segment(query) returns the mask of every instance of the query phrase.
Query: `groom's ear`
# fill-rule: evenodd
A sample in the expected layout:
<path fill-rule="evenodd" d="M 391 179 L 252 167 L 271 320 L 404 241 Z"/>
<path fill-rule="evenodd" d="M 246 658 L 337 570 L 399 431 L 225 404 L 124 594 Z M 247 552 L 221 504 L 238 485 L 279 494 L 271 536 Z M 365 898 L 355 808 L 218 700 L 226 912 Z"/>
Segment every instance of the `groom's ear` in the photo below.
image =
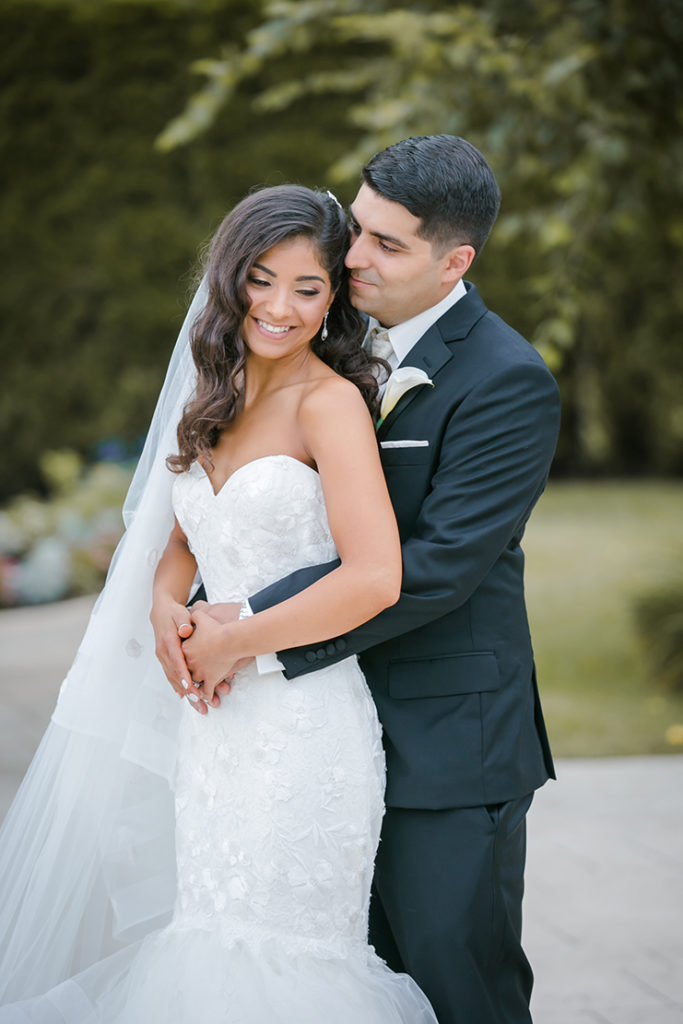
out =
<path fill-rule="evenodd" d="M 442 273 L 442 279 L 443 283 L 451 282 L 454 284 L 460 279 L 464 277 L 472 263 L 476 254 L 474 247 L 468 244 L 463 244 L 457 246 L 445 254 L 443 258 Z"/>

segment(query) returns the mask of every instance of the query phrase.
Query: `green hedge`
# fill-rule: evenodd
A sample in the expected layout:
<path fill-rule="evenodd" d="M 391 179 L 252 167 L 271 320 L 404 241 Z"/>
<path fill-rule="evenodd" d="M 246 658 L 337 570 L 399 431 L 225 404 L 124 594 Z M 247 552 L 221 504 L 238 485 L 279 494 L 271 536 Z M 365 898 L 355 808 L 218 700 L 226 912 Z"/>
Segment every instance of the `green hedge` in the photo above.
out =
<path fill-rule="evenodd" d="M 365 129 L 353 110 L 354 99 L 365 101 L 379 140 L 388 132 L 384 109 L 375 109 L 362 83 L 339 93 L 309 93 L 275 114 L 253 109 L 252 100 L 272 85 L 296 82 L 313 70 L 379 68 L 377 39 L 334 39 L 325 5 L 302 5 L 302 11 L 316 11 L 316 35 L 296 24 L 295 38 L 236 94 L 209 131 L 187 147 L 160 154 L 153 142 L 202 82 L 188 69 L 195 58 L 218 57 L 225 45 L 241 48 L 248 29 L 262 21 L 267 4 L 254 0 L 2 0 L 0 15 L 0 156 L 4 186 L 0 195 L 0 368 L 0 501 L 15 493 L 42 488 L 39 464 L 43 451 L 70 448 L 92 460 L 99 442 L 115 437 L 131 450 L 144 432 L 184 308 L 198 251 L 228 208 L 253 185 L 292 181 L 324 185 L 334 161 L 356 149 Z M 683 301 L 678 283 L 683 223 L 680 212 L 680 75 L 676 77 L 682 23 L 665 0 L 646 8 L 572 0 L 557 26 L 552 4 L 517 5 L 488 0 L 462 5 L 465 21 L 480 6 L 503 54 L 511 37 L 527 38 L 533 24 L 546 25 L 527 55 L 548 48 L 551 71 L 565 83 L 547 111 L 542 83 L 532 77 L 519 95 L 496 91 L 495 59 L 485 73 L 476 59 L 460 78 L 431 57 L 414 101 L 426 112 L 415 131 L 449 128 L 479 140 L 500 178 L 504 199 L 501 220 L 472 276 L 492 308 L 540 346 L 561 329 L 575 338 L 557 365 L 565 413 L 555 469 L 558 473 L 680 474 L 683 470 L 683 348 L 679 342 Z M 573 47 L 585 56 L 583 42 L 593 56 L 575 79 L 571 73 Z M 572 219 L 573 196 L 590 192 L 589 215 Z M 570 243 L 547 215 L 559 203 Z M 561 99 L 565 88 L 585 99 L 565 110 Z M 353 198 L 355 181 L 338 191 L 343 202 Z M 270 25 L 280 41 L 285 31 L 282 18 Z"/>
<path fill-rule="evenodd" d="M 296 180 L 319 185 L 329 160 L 349 146 L 349 129 L 339 131 L 332 100 L 288 114 L 286 127 L 279 116 L 254 118 L 246 96 L 239 96 L 220 124 L 194 145 L 167 155 L 156 152 L 153 142 L 168 120 L 179 111 L 195 83 L 188 65 L 226 40 L 239 39 L 260 13 L 257 3 L 103 2 L 4 0 L 0 13 L 0 155 L 5 183 L 0 203 L 3 230 L 0 236 L 0 357 L 3 371 L 0 404 L 0 498 L 41 485 L 39 458 L 44 449 L 71 448 L 88 456 L 97 442 L 112 436 L 133 444 L 145 430 L 184 308 L 198 252 L 229 207 L 254 184 Z"/>

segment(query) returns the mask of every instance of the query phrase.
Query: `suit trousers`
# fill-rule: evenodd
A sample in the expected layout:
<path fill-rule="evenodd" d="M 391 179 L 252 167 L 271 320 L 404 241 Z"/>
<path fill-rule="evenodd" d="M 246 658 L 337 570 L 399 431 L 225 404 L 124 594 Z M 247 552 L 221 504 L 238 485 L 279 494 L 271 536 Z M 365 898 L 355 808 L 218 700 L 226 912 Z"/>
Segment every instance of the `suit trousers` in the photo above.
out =
<path fill-rule="evenodd" d="M 526 849 L 526 814 L 534 794 L 501 804 L 442 810 L 387 808 L 377 857 L 370 913 L 370 942 L 393 970 L 411 974 L 431 1001 L 440 1024 L 530 1024 L 529 1003 L 534 976 L 521 946 L 523 880 Z"/>

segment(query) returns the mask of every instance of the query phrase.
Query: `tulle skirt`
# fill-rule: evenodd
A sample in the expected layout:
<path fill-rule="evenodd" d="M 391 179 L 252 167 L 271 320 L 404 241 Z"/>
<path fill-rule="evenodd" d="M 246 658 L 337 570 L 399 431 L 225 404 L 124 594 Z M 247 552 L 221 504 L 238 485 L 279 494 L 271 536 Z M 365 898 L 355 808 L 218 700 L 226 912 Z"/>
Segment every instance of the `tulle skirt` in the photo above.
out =
<path fill-rule="evenodd" d="M 392 973 L 367 944 L 331 934 L 327 947 L 263 929 L 240 934 L 240 922 L 189 927 L 186 919 L 173 917 L 177 897 L 174 795 L 166 779 L 122 758 L 117 745 L 51 724 L 0 834 L 0 1024 L 231 1024 L 437 1024 L 426 997 L 408 976 Z"/>
<path fill-rule="evenodd" d="M 260 943 L 257 948 L 244 941 L 236 941 L 228 948 L 216 943 L 214 934 L 199 931 L 183 932 L 168 928 L 138 945 L 114 955 L 40 997 L 0 1009 L 0 1024 L 179 1024 L 328 1024 L 436 1024 L 426 999 L 408 976 L 393 974 L 374 954 L 359 950 L 340 959 L 286 951 L 276 939 Z"/>

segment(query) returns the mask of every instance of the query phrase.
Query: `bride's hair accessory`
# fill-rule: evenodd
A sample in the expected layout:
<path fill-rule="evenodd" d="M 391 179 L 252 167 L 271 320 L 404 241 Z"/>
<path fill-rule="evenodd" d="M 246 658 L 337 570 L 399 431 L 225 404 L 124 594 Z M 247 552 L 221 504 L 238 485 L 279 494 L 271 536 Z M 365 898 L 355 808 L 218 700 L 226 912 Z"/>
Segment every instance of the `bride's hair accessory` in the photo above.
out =
<path fill-rule="evenodd" d="M 321 340 L 324 341 L 327 339 L 329 333 L 327 325 L 328 319 L 329 311 L 324 314 L 322 329 L 321 334 Z"/>
<path fill-rule="evenodd" d="M 326 195 L 335 202 L 340 209 L 343 210 L 343 206 L 333 192 L 328 189 L 326 191 Z"/>

